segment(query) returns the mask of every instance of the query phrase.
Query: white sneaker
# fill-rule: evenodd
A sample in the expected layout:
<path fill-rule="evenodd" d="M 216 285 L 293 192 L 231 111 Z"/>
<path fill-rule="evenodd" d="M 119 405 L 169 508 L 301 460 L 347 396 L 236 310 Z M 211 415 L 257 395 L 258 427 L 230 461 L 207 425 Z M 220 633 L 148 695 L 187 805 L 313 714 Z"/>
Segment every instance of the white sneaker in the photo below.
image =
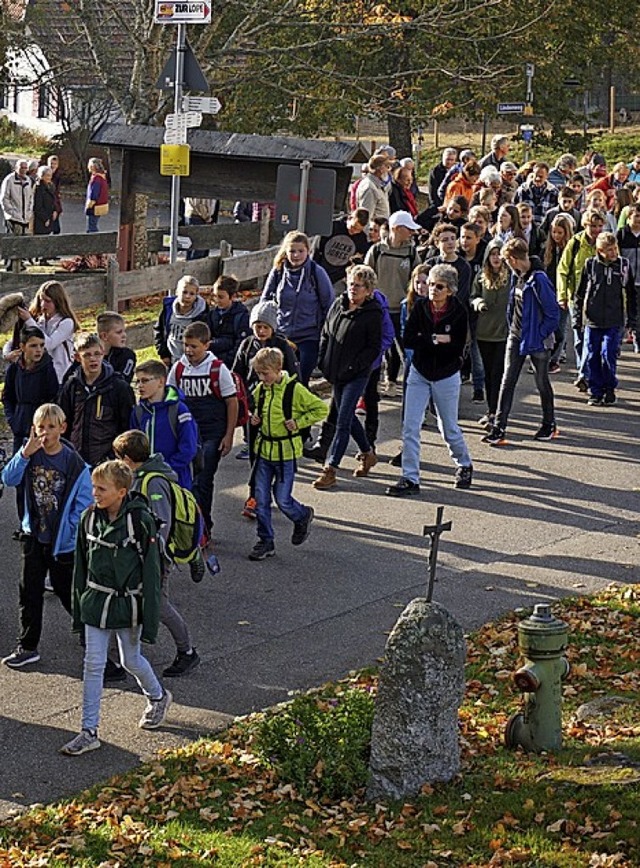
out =
<path fill-rule="evenodd" d="M 172 701 L 172 696 L 171 692 L 165 689 L 163 695 L 160 699 L 155 701 L 149 700 L 144 712 L 139 722 L 139 727 L 143 729 L 154 729 L 159 727 L 163 723 L 165 719 Z"/>

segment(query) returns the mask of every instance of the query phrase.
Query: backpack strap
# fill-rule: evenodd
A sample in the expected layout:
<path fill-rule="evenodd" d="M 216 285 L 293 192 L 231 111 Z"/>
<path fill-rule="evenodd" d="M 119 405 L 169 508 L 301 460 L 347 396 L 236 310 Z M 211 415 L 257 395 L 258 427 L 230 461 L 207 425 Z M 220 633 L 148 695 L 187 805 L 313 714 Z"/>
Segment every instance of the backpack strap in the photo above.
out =
<path fill-rule="evenodd" d="M 220 369 L 222 365 L 222 361 L 217 358 L 212 361 L 209 373 L 212 392 L 216 398 L 222 400 L 219 381 L 220 379 Z"/>
<path fill-rule="evenodd" d="M 179 386 L 186 366 L 184 364 L 180 359 L 175 366 L 174 376 L 176 380 L 176 385 Z"/>

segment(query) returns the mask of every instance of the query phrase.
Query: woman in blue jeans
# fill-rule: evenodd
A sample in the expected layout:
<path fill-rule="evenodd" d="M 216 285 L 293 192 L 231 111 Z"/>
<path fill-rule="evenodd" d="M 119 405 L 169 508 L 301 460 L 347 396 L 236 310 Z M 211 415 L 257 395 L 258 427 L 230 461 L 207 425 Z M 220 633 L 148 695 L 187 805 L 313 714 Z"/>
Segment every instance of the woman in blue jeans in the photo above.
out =
<path fill-rule="evenodd" d="M 357 403 L 365 388 L 372 366 L 381 352 L 382 340 L 382 308 L 373 296 L 377 276 L 371 267 L 356 264 L 347 270 L 347 290 L 338 297 L 330 308 L 321 334 L 318 364 L 326 378 L 333 386 L 333 400 L 337 409 L 336 431 L 329 450 L 328 460 L 321 474 L 313 483 L 314 488 L 321 490 L 334 486 L 337 481 L 337 470 L 347 448 L 351 435 L 360 449 L 357 457 L 359 464 L 353 475 L 357 477 L 365 477 L 377 462 L 375 453 L 355 412 Z"/>
<path fill-rule="evenodd" d="M 387 488 L 385 494 L 399 498 L 419 493 L 421 430 L 424 414 L 430 400 L 435 404 L 439 431 L 457 468 L 454 484 L 456 488 L 469 488 L 472 480 L 472 462 L 458 420 L 458 411 L 461 382 L 460 371 L 468 338 L 468 316 L 466 306 L 456 300 L 458 277 L 456 269 L 446 264 L 437 264 L 431 268 L 428 278 L 428 297 L 417 298 L 408 318 L 404 334 L 404 346 L 413 352 L 406 388 L 405 412 L 403 423 L 402 477 L 396 484 Z"/>

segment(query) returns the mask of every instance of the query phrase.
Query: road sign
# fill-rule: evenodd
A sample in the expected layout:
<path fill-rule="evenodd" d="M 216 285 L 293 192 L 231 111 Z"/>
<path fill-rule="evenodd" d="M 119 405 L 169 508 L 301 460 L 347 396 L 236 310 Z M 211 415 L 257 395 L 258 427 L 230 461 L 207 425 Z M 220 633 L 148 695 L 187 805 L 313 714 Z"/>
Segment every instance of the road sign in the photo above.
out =
<path fill-rule="evenodd" d="M 526 63 L 525 66 L 525 72 L 526 76 L 530 78 L 534 76 L 535 70 L 535 65 L 532 63 Z"/>
<path fill-rule="evenodd" d="M 186 120 L 186 126 L 189 128 L 194 127 L 198 127 L 202 124 L 203 116 L 201 112 L 195 111 L 187 111 L 182 115 Z"/>
<path fill-rule="evenodd" d="M 184 131 L 180 130 L 166 130 L 163 139 L 164 144 L 171 145 L 182 145 L 187 143 L 187 134 L 186 129 Z"/>
<path fill-rule="evenodd" d="M 177 2 L 177 0 L 156 0 L 155 5 L 155 23 L 164 24 L 204 24 L 211 23 L 211 6 L 206 2 Z"/>
<path fill-rule="evenodd" d="M 221 110 L 222 105 L 216 97 L 197 97 L 187 96 L 183 98 L 182 111 L 191 111 L 209 114 L 216 114 Z"/>
<path fill-rule="evenodd" d="M 177 145 L 186 144 L 187 140 L 187 130 L 188 126 L 187 119 L 187 115 L 180 113 L 171 113 L 166 116 L 165 121 L 165 127 L 164 142 L 168 145 Z"/>
<path fill-rule="evenodd" d="M 185 44 L 182 87 L 189 91 L 205 92 L 209 90 L 209 84 L 187 40 Z M 174 90 L 175 84 L 176 58 L 176 50 L 174 45 L 172 52 L 163 69 L 155 86 L 158 90 Z"/>
<path fill-rule="evenodd" d="M 192 246 L 192 239 L 187 236 L 177 236 L 177 243 L 178 249 L 189 250 Z M 163 234 L 162 239 L 162 247 L 171 247 L 171 236 L 168 234 Z"/>
<path fill-rule="evenodd" d="M 509 113 L 520 114 L 524 113 L 525 103 L 499 103 L 497 107 L 497 113 Z"/>
<path fill-rule="evenodd" d="M 160 168 L 160 174 L 164 176 L 188 176 L 190 173 L 190 147 L 186 144 L 164 144 L 160 146 L 160 155 L 161 159 Z"/>

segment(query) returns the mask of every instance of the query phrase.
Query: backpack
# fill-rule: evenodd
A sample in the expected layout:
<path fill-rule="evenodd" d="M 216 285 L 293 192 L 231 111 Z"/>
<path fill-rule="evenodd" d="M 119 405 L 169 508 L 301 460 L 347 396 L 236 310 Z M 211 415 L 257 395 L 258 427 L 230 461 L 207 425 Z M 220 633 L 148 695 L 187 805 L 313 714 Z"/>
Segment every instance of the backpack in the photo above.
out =
<path fill-rule="evenodd" d="M 204 534 L 204 521 L 199 507 L 193 494 L 160 472 L 150 472 L 143 475 L 141 479 L 140 493 L 151 503 L 148 493 L 149 482 L 154 478 L 163 478 L 169 487 L 171 496 L 171 525 L 167 538 L 165 551 L 172 562 L 178 564 L 189 564 L 198 557 Z"/>
<path fill-rule="evenodd" d="M 251 414 L 250 409 L 249 397 L 243 380 L 237 373 L 230 371 L 236 390 L 236 397 L 238 401 L 238 414 L 236 422 L 236 427 L 244 427 L 248 422 Z M 210 375 L 211 389 L 214 396 L 220 400 L 224 400 L 221 394 L 219 384 L 220 368 L 223 363 L 220 359 L 214 359 L 210 368 Z M 176 385 L 179 386 L 185 369 L 184 363 L 180 361 L 176 363 L 175 372 Z"/>
<path fill-rule="evenodd" d="M 298 381 L 296 376 L 292 376 L 287 382 L 283 393 L 282 406 L 283 414 L 285 421 L 292 419 L 293 403 L 293 394 Z M 256 412 L 257 416 L 262 417 L 265 398 L 265 390 L 264 386 L 260 391 Z M 297 431 L 293 432 L 289 432 L 287 439 L 300 433 Z"/>
<path fill-rule="evenodd" d="M 419 258 L 416 245 L 412 243 L 410 253 L 408 257 L 405 254 L 401 255 L 386 251 L 383 252 L 379 242 L 372 247 L 373 255 L 373 260 L 372 267 L 377 273 L 377 264 L 382 255 L 397 259 L 402 259 L 409 258 L 411 263 L 409 270 L 410 274 L 416 265 L 417 260 L 419 263 Z"/>
<path fill-rule="evenodd" d="M 179 411 L 177 402 L 173 402 L 169 404 L 167 418 L 171 432 L 175 439 L 178 440 L 178 423 Z M 198 441 L 197 451 L 190 465 L 192 477 L 194 477 L 204 469 L 204 458 L 202 444 Z M 137 404 L 134 408 L 134 416 L 138 430 L 142 430 L 142 421 L 144 413 L 144 409 L 141 404 Z"/>

